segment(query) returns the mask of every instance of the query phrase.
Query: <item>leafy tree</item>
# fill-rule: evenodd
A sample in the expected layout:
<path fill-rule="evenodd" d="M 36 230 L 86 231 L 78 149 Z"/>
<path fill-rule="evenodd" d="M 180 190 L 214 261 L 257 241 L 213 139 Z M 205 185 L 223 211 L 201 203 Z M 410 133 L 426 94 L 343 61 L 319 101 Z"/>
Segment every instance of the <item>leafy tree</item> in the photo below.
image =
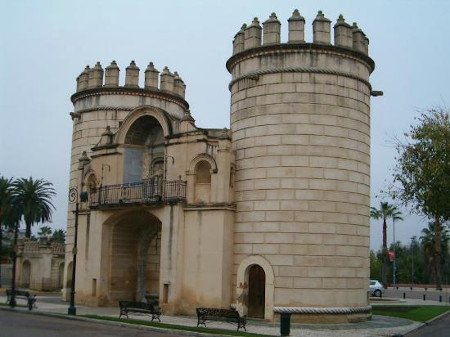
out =
<path fill-rule="evenodd" d="M 54 206 L 51 201 L 51 198 L 56 194 L 52 184 L 42 179 L 34 180 L 31 176 L 29 179 L 21 178 L 13 182 L 14 192 L 17 197 L 17 201 L 19 205 L 26 227 L 25 237 L 30 238 L 31 234 L 31 228 L 34 223 L 41 222 L 51 221 L 51 217 Z"/>
<path fill-rule="evenodd" d="M 66 234 L 64 230 L 60 229 L 56 230 L 55 230 L 52 235 L 51 240 L 57 242 L 64 244 L 65 242 L 65 238 Z"/>
<path fill-rule="evenodd" d="M 438 268 L 437 263 L 441 263 L 441 269 L 445 264 L 446 260 L 448 260 L 448 251 L 450 239 L 450 235 L 447 229 L 443 228 L 440 235 L 441 245 L 443 252 L 442 256 L 440 260 L 436 259 L 435 246 L 436 248 L 435 240 L 437 239 L 435 227 L 435 223 L 430 222 L 427 228 L 422 229 L 422 235 L 420 239 L 423 249 L 424 254 L 427 259 L 430 272 L 436 280 L 437 276 L 437 272 Z"/>
<path fill-rule="evenodd" d="M 411 283 L 414 284 L 414 283 L 427 284 L 429 283 L 429 278 L 428 280 L 429 273 L 426 272 L 426 267 L 428 264 L 425 257 L 424 252 L 420 243 L 416 236 L 414 236 L 409 247 L 409 257 L 411 265 Z"/>
<path fill-rule="evenodd" d="M 375 219 L 383 219 L 383 227 L 382 232 L 383 238 L 382 245 L 382 257 L 383 261 L 382 276 L 382 281 L 385 285 L 387 282 L 388 259 L 387 257 L 388 253 L 387 244 L 387 221 L 390 217 L 393 221 L 400 220 L 404 220 L 401 216 L 402 214 L 397 207 L 387 202 L 380 202 L 380 208 L 371 207 L 370 216 Z"/>
<path fill-rule="evenodd" d="M 370 279 L 374 279 L 378 280 L 381 279 L 381 275 L 382 261 L 376 256 L 375 251 L 374 253 L 371 249 L 370 254 Z"/>
<path fill-rule="evenodd" d="M 395 181 L 390 190 L 393 199 L 399 199 L 404 205 L 410 205 L 415 212 L 426 216 L 434 222 L 433 230 L 435 234 L 434 260 L 436 264 L 436 288 L 441 289 L 441 261 L 442 257 L 441 236 L 443 226 L 450 218 L 450 120 L 448 112 L 441 109 L 431 109 L 426 113 L 422 113 L 418 120 L 418 125 L 412 125 L 409 131 L 405 133 L 406 141 L 402 142 L 398 141 L 396 147 L 399 156 L 393 177 Z"/>

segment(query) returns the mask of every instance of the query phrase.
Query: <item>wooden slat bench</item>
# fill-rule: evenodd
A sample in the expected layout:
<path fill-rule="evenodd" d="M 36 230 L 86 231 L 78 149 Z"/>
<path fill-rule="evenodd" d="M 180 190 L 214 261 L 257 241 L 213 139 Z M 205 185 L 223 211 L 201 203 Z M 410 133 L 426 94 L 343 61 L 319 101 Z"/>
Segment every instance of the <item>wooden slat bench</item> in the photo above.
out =
<path fill-rule="evenodd" d="M 238 312 L 232 308 L 228 309 L 218 308 L 196 308 L 197 316 L 198 320 L 197 327 L 202 324 L 206 328 L 206 320 L 223 320 L 227 322 L 237 324 L 237 332 L 242 328 L 246 331 L 246 316 L 241 317 Z"/>
<path fill-rule="evenodd" d="M 119 301 L 120 312 L 119 319 L 123 315 L 129 318 L 127 314 L 132 313 L 151 314 L 153 322 L 156 318 L 160 322 L 161 311 L 158 305 L 153 304 L 149 303 L 134 301 Z"/>
<path fill-rule="evenodd" d="M 31 310 L 36 307 L 36 296 L 31 294 L 27 291 L 21 290 L 15 290 L 15 298 L 22 298 L 26 300 L 27 302 L 28 309 Z M 12 290 L 7 288 L 6 292 L 7 298 L 7 303 L 10 303 L 12 295 Z"/>

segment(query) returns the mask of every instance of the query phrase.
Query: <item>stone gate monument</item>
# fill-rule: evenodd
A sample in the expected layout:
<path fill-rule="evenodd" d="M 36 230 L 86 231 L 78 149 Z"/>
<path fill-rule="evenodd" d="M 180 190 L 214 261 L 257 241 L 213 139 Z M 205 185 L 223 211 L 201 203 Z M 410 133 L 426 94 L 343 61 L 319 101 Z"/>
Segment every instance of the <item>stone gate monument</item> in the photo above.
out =
<path fill-rule="evenodd" d="M 288 21 L 288 42 L 280 39 L 281 24 L 274 12 L 261 26 L 257 18 L 241 28 L 234 38 L 232 55 L 226 65 L 231 75 L 231 129 L 203 129 L 196 126 L 185 97 L 186 86 L 178 73 L 165 68 L 160 73 L 151 62 L 145 70 L 144 87 L 139 87 L 139 69 L 134 61 L 127 67 L 124 86 L 119 83 L 119 67 L 114 61 L 104 70 L 99 63 L 83 71 L 77 79 L 77 91 L 73 96 L 73 134 L 70 185 L 88 193 L 88 202 L 82 203 L 79 215 L 76 284 L 77 302 L 93 305 L 116 304 L 117 300 L 142 299 L 147 295 L 157 296 L 164 311 L 171 314 L 193 314 L 196 307 L 233 307 L 250 317 L 274 320 L 280 312 L 292 312 L 296 321 L 344 322 L 366 319 L 371 314 L 368 303 L 370 156 L 370 97 L 373 92 L 368 78 L 375 66 L 368 54 L 368 38 L 356 24 L 348 25 L 341 15 L 333 26 L 335 38 L 331 37 L 331 21 L 320 11 L 314 20 L 312 42 L 304 34 L 305 20 L 296 9 Z M 70 204 L 66 259 L 66 279 L 70 277 L 74 231 L 74 207 Z"/>

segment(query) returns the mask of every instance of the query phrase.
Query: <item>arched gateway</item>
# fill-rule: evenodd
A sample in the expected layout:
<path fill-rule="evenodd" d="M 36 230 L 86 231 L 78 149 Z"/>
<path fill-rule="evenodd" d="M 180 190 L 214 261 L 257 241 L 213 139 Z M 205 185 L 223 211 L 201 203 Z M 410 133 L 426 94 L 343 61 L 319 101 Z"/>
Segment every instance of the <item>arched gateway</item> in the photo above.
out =
<path fill-rule="evenodd" d="M 159 293 L 160 257 L 161 223 L 158 218 L 146 211 L 133 211 L 126 213 L 110 224 L 110 255 L 109 268 L 110 272 L 109 283 L 109 296 L 110 301 L 135 299 L 136 300 L 143 300 L 146 294 L 150 294 L 154 295 Z"/>

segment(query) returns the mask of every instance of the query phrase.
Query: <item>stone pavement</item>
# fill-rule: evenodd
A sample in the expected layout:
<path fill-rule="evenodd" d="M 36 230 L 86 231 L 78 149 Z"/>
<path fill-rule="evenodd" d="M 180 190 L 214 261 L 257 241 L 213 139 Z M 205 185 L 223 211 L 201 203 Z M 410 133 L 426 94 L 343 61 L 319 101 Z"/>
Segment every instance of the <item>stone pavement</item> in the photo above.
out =
<path fill-rule="evenodd" d="M 363 336 L 384 336 L 403 335 L 423 325 L 422 323 L 415 322 L 403 319 L 379 316 L 373 316 L 372 320 L 367 322 L 347 324 L 325 324 L 317 325 L 295 324 L 291 324 L 291 336 L 319 337 L 330 336 L 360 337 Z M 33 309 L 31 313 L 37 313 L 61 315 L 67 316 L 68 303 L 60 301 L 60 295 L 52 294 L 37 295 L 37 308 Z M 247 324 L 247 331 L 261 335 L 280 336 L 279 323 L 272 324 L 263 321 L 251 320 Z M 94 315 L 112 317 L 119 317 L 119 307 L 89 307 L 77 305 L 77 318 L 83 315 Z M 161 318 L 162 323 L 186 326 L 195 327 L 197 323 L 196 317 L 162 315 Z M 225 322 L 207 321 L 208 328 L 217 328 L 230 330 L 234 329 L 234 326 Z M 130 315 L 130 318 L 145 320 L 150 320 L 148 317 L 140 315 Z M 13 310 L 28 312 L 28 309 L 20 306 Z M 0 302 L 5 303 L 7 298 L 2 294 L 0 297 Z M 0 306 L 1 310 L 11 310 L 4 306 Z M 18 304 L 25 303 L 24 300 L 18 299 Z M 195 333 L 189 333 L 189 335 L 200 335 Z"/>

